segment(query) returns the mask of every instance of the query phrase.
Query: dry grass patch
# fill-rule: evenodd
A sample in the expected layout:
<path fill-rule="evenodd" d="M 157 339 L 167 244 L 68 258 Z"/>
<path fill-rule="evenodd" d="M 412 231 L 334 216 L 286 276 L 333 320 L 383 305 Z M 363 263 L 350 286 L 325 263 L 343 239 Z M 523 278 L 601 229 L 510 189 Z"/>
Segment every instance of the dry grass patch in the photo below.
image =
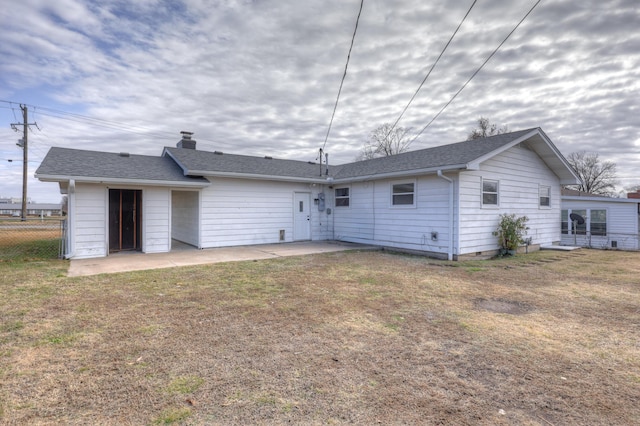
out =
<path fill-rule="evenodd" d="M 0 265 L 4 281 L 0 288 L 0 408 L 1 422 L 39 424 L 219 424 L 346 423 L 369 424 L 640 424 L 640 284 L 640 253 L 583 251 L 568 253 L 541 252 L 513 259 L 452 263 L 381 252 L 349 252 L 76 278 L 64 278 L 65 261 Z"/>

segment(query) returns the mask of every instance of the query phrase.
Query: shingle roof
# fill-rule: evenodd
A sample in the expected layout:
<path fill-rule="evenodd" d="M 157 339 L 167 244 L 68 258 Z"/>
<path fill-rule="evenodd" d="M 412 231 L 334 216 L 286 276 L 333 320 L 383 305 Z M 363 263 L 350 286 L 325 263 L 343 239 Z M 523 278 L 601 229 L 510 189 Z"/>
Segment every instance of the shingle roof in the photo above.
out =
<path fill-rule="evenodd" d="M 320 169 L 320 165 L 303 161 L 276 159 L 251 156 L 218 153 L 191 149 L 166 147 L 161 157 L 136 155 L 122 156 L 116 153 L 110 153 L 60 148 L 52 148 L 35 174 L 38 178 L 50 178 L 54 176 L 97 177 L 117 179 L 208 183 L 202 176 L 230 176 L 260 178 L 280 180 L 323 181 L 328 177 Z M 490 137 L 408 152 L 390 156 L 329 167 L 329 175 L 337 181 L 363 179 L 375 176 L 389 176 L 416 173 L 434 172 L 438 169 L 465 169 L 471 164 L 496 153 L 531 133 L 533 139 L 541 141 L 544 134 L 540 129 L 528 129 Z M 543 155 L 547 157 L 550 167 L 558 168 L 568 183 L 573 183 L 574 178 L 558 152 L 542 142 L 547 147 Z"/>
<path fill-rule="evenodd" d="M 206 179 L 199 177 L 193 177 L 185 176 L 181 168 L 172 159 L 155 156 L 134 155 L 124 156 L 117 153 L 112 153 L 53 147 L 49 151 L 36 172 L 37 177 L 51 177 L 55 176 L 77 178 L 98 178 L 126 180 L 169 181 L 191 183 L 198 182 L 207 183 Z"/>
<path fill-rule="evenodd" d="M 400 173 L 405 171 L 420 170 L 458 165 L 462 166 L 510 143 L 533 130 L 529 129 L 501 135 L 408 152 L 390 156 L 340 165 L 330 166 L 330 175 L 336 179 L 344 179 L 388 173 Z M 225 173 L 259 175 L 267 177 L 285 177 L 315 179 L 320 178 L 320 164 L 311 164 L 302 161 L 275 159 L 229 154 L 217 154 L 212 152 L 168 147 L 164 150 L 182 166 L 187 174 L 212 175 Z"/>
<path fill-rule="evenodd" d="M 166 147 L 165 152 L 175 159 L 185 170 L 186 174 L 197 174 L 202 175 L 223 173 L 258 175 L 296 178 L 311 179 L 320 179 L 320 165 L 318 164 L 295 160 L 289 160 L 211 152 L 198 150 Z"/>
<path fill-rule="evenodd" d="M 344 165 L 334 177 L 338 179 L 352 178 L 371 175 L 393 173 L 415 170 L 445 168 L 458 165 L 463 166 L 488 154 L 504 146 L 529 133 L 534 129 L 519 131 L 478 139 L 402 153 L 395 155 L 357 162 Z"/>

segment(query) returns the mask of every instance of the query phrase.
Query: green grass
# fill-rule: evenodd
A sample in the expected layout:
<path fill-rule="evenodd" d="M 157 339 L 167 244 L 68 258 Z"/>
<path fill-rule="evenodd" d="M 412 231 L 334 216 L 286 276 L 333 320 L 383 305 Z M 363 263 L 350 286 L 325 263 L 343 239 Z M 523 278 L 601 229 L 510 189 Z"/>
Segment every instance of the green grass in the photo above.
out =
<path fill-rule="evenodd" d="M 171 408 L 162 412 L 159 417 L 155 419 L 153 423 L 159 425 L 170 425 L 176 423 L 181 422 L 185 420 L 191 416 L 191 409 L 187 408 Z"/>
<path fill-rule="evenodd" d="M 167 387 L 167 391 L 171 393 L 185 394 L 189 394 L 193 393 L 198 390 L 203 383 L 204 383 L 204 379 L 197 376 L 184 376 L 173 379 Z"/>
<path fill-rule="evenodd" d="M 44 239 L 22 242 L 3 246 L 0 250 L 0 262 L 6 262 L 8 261 L 19 262 L 50 259 L 57 259 L 59 255 L 59 251 L 60 239 Z"/>

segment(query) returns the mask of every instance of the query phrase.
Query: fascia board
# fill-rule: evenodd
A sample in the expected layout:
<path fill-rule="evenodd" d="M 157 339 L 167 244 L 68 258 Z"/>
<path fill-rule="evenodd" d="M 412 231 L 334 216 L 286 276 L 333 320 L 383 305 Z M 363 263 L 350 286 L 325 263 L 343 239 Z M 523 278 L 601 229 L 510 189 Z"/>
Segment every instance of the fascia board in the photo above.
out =
<path fill-rule="evenodd" d="M 469 169 L 467 164 L 459 164 L 457 165 L 452 165 L 444 167 L 435 167 L 420 169 L 416 169 L 399 172 L 392 172 L 345 178 L 334 179 L 332 182 L 335 184 L 338 183 L 344 183 L 368 181 L 375 180 L 397 178 L 402 178 L 412 176 L 424 175 L 437 173 L 438 170 L 445 171 L 461 171 Z"/>
<path fill-rule="evenodd" d="M 46 182 L 60 182 L 72 180 L 82 183 L 93 183 L 116 184 L 155 186 L 186 187 L 195 187 L 200 188 L 209 186 L 210 182 L 184 182 L 159 180 L 137 179 L 110 178 L 98 177 L 76 176 L 47 175 L 37 174 L 34 176 L 41 181 Z"/>
<path fill-rule="evenodd" d="M 620 198 L 606 197 L 600 197 L 578 196 L 561 196 L 561 200 L 574 201 L 604 202 L 621 203 L 636 204 L 640 203 L 639 199 Z"/>
<path fill-rule="evenodd" d="M 188 170 L 186 166 L 179 161 L 172 153 L 165 148 L 164 148 L 162 156 L 168 155 L 182 170 L 185 176 L 192 175 L 192 173 Z"/>
<path fill-rule="evenodd" d="M 214 178 L 228 178 L 243 179 L 258 180 L 281 181 L 287 182 L 310 183 L 314 183 L 321 184 L 326 183 L 329 176 L 314 178 L 310 178 L 270 175 L 265 175 L 245 173 L 227 172 L 214 172 L 208 171 L 190 170 L 187 172 L 191 175 L 204 176 Z"/>

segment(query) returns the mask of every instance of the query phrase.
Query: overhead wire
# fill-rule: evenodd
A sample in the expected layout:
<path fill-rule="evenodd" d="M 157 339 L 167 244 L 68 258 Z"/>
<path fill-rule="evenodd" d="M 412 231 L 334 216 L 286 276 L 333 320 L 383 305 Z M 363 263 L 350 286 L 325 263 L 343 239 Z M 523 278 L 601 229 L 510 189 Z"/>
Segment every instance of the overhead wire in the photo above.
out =
<path fill-rule="evenodd" d="M 37 109 L 37 113 L 41 115 L 64 120 L 91 125 L 112 130 L 117 130 L 137 134 L 152 136 L 161 139 L 171 139 L 174 135 L 168 132 L 158 132 L 143 126 L 134 126 L 114 121 L 107 120 L 69 112 L 47 107 L 29 104 L 21 104 Z M 0 102 L 4 102 L 10 104 L 17 104 L 17 102 L 0 99 Z"/>
<path fill-rule="evenodd" d="M 537 0 L 536 2 L 524 16 L 502 41 L 485 60 L 481 65 L 469 78 L 453 96 L 440 110 L 422 129 L 419 133 L 408 142 L 407 147 L 411 145 L 444 111 L 449 106 L 471 81 L 475 77 L 506 42 L 538 5 L 542 0 Z"/>
<path fill-rule="evenodd" d="M 388 132 L 387 137 L 388 137 L 401 119 L 425 83 L 438 63 L 441 58 L 444 54 L 456 35 L 475 5 L 478 0 L 474 0 L 464 16 L 451 36 L 435 61 L 418 87 L 409 101 L 393 124 Z"/>
<path fill-rule="evenodd" d="M 354 42 L 358 27 L 359 21 L 363 7 L 364 0 L 361 0 L 360 5 L 359 11 L 357 17 L 354 30 L 351 41 L 350 47 L 348 53 L 344 71 L 341 81 L 336 99 L 330 121 L 324 141 L 322 150 L 324 151 L 330 133 L 337 108 L 341 92 L 347 73 L 347 71 Z"/>

